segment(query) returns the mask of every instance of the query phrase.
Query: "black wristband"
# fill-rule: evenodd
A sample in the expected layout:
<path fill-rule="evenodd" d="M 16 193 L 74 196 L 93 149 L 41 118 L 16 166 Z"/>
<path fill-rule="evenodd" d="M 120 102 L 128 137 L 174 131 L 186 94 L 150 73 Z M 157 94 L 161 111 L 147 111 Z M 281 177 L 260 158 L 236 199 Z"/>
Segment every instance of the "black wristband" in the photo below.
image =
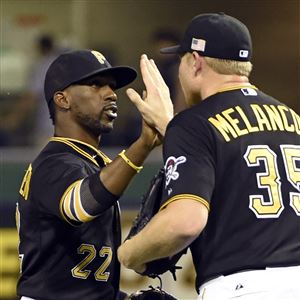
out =
<path fill-rule="evenodd" d="M 120 196 L 117 196 L 108 191 L 101 181 L 99 177 L 99 173 L 97 173 L 90 176 L 89 177 L 89 188 L 91 193 L 96 201 L 101 205 L 101 209 L 99 210 L 103 211 L 114 205 L 117 200 L 118 200 Z"/>

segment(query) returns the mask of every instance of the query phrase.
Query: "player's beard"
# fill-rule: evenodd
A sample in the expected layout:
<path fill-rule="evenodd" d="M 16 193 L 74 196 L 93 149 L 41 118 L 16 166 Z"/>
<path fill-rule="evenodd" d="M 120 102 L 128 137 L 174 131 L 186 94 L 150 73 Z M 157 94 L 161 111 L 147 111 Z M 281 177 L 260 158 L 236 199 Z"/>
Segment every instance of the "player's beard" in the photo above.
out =
<path fill-rule="evenodd" d="M 96 115 L 92 116 L 78 111 L 76 115 L 77 122 L 87 131 L 94 135 L 95 136 L 99 137 L 101 134 L 105 133 L 109 133 L 113 128 L 113 121 L 102 121 L 106 118 L 103 116 L 104 112 L 105 111 L 101 111 L 97 117 Z"/>

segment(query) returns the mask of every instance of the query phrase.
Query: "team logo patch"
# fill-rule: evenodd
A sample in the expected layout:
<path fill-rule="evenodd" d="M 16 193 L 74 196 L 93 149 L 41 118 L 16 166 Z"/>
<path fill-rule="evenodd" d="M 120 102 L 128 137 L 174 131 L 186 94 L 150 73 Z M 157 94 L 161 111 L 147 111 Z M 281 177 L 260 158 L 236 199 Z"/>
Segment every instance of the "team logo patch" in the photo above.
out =
<path fill-rule="evenodd" d="M 177 158 L 173 156 L 170 156 L 167 160 L 165 164 L 166 181 L 166 187 L 167 187 L 171 180 L 176 180 L 179 178 L 179 174 L 177 171 L 177 169 L 178 165 L 186 162 L 186 158 L 185 156 L 181 156 Z"/>
<path fill-rule="evenodd" d="M 93 50 L 91 52 L 96 58 L 99 62 L 101 64 L 105 64 L 106 59 L 103 54 L 97 51 Z"/>

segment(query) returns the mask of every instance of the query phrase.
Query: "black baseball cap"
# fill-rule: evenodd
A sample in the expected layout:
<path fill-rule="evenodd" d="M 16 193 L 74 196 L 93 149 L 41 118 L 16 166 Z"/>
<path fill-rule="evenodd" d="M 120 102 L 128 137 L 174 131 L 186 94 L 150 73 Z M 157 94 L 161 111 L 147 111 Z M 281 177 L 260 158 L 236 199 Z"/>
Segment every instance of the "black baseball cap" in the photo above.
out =
<path fill-rule="evenodd" d="M 137 76 L 136 70 L 127 66 L 120 66 L 112 67 L 103 54 L 97 51 L 84 49 L 85 50 L 77 50 L 63 53 L 56 58 L 49 67 L 45 76 L 44 89 L 45 97 L 48 104 L 53 98 L 55 92 L 63 90 L 69 86 L 89 77 L 100 74 L 103 75 L 111 75 L 116 81 L 116 89 L 123 87 L 135 80 Z"/>
<path fill-rule="evenodd" d="M 199 52 L 201 55 L 215 58 L 240 61 L 250 61 L 252 54 L 252 43 L 250 34 L 248 29 L 242 22 L 231 16 L 221 13 L 208 13 L 206 14 L 201 14 L 194 17 L 189 24 L 185 32 L 182 40 L 180 44 L 175 46 L 160 49 L 160 52 L 164 54 L 180 54 L 195 51 Z"/>

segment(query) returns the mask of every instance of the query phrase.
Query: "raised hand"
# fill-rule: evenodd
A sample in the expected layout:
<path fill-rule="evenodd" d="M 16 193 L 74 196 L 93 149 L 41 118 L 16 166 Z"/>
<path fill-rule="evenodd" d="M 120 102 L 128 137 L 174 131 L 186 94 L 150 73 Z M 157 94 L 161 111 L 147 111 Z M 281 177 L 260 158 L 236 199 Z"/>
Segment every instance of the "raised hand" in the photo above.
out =
<path fill-rule="evenodd" d="M 140 66 L 143 80 L 146 88 L 146 92 L 144 92 L 142 97 L 132 88 L 127 89 L 127 94 L 130 99 L 135 105 L 140 112 L 143 118 L 148 125 L 156 129 L 159 134 L 163 137 L 168 123 L 173 118 L 174 112 L 173 105 L 170 96 L 169 89 L 161 75 L 155 63 L 152 59 L 149 60 L 147 56 L 143 54 L 140 61 Z"/>

